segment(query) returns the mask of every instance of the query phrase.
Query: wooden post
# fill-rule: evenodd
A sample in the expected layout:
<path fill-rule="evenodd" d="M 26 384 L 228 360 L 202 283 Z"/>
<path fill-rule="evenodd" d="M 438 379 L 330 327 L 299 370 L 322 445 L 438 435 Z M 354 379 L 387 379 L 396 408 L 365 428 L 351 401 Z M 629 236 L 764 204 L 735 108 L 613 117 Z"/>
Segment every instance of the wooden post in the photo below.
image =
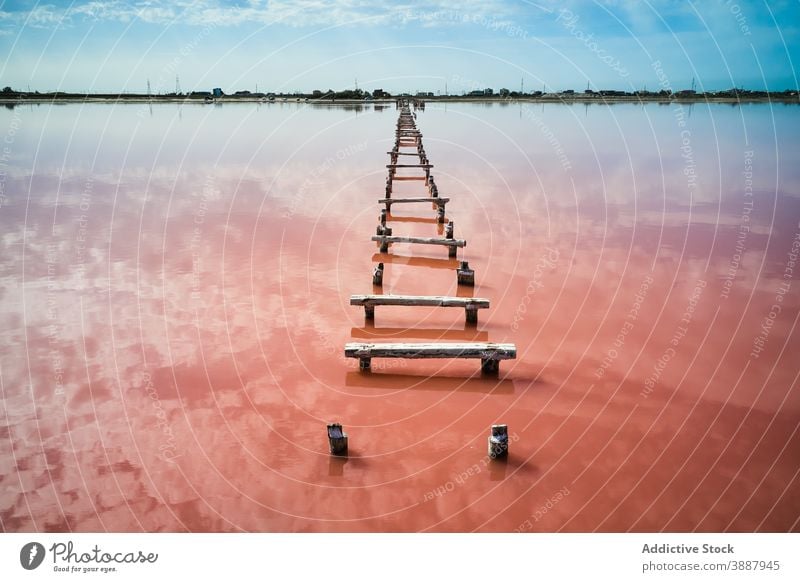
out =
<path fill-rule="evenodd" d="M 508 457 L 508 438 L 507 425 L 503 424 L 501 425 L 492 425 L 490 435 L 488 439 L 488 456 L 493 459 Z"/>
<path fill-rule="evenodd" d="M 475 283 L 474 278 L 474 270 L 469 268 L 469 263 L 466 261 L 461 261 L 459 266 L 457 269 L 457 284 L 467 286 L 474 286 Z"/>
<path fill-rule="evenodd" d="M 330 451 L 334 455 L 346 455 L 348 450 L 348 438 L 346 433 L 344 433 L 342 425 L 338 423 L 327 424 L 327 429 Z"/>
<path fill-rule="evenodd" d="M 496 376 L 499 371 L 499 361 L 497 360 L 486 358 L 488 359 L 482 359 L 481 364 L 481 369 L 483 374 L 491 376 Z"/>
<path fill-rule="evenodd" d="M 380 212 L 380 216 L 379 218 L 381 226 L 386 226 L 387 211 L 383 208 Z"/>
<path fill-rule="evenodd" d="M 376 235 L 391 236 L 392 234 L 392 228 L 386 226 L 378 225 L 376 229 Z"/>
<path fill-rule="evenodd" d="M 375 309 L 375 305 L 364 305 L 365 309 L 365 319 L 370 320 L 374 320 Z"/>
<path fill-rule="evenodd" d="M 389 247 L 389 242 L 384 239 L 381 242 L 379 250 L 380 253 L 388 253 Z"/>
<path fill-rule="evenodd" d="M 449 239 L 453 239 L 454 235 L 454 225 L 453 221 L 449 221 L 446 226 L 445 229 L 445 238 Z"/>
<path fill-rule="evenodd" d="M 367 371 L 371 370 L 371 358 L 367 357 L 361 357 L 363 358 L 359 358 L 359 369 L 362 371 Z"/>
<path fill-rule="evenodd" d="M 442 204 L 437 207 L 437 222 L 441 224 L 445 224 L 445 206 L 446 205 Z M 455 256 L 454 254 L 450 256 Z"/>
<path fill-rule="evenodd" d="M 469 324 L 477 324 L 478 320 L 478 309 L 472 306 L 467 305 L 465 309 L 466 322 Z M 482 365 L 484 363 L 482 360 Z"/>
<path fill-rule="evenodd" d="M 382 286 L 384 269 L 384 263 L 380 262 L 373 271 L 373 284 L 375 285 Z"/>
<path fill-rule="evenodd" d="M 457 247 L 453 246 L 449 246 L 451 247 L 448 247 L 448 257 L 451 258 L 456 258 L 457 256 Z"/>

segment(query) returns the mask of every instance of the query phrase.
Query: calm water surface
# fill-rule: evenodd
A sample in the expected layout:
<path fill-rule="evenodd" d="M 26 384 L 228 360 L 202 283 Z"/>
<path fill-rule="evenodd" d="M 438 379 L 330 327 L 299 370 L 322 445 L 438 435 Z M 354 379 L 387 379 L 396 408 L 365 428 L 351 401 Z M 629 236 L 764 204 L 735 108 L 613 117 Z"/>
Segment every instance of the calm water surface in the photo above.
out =
<path fill-rule="evenodd" d="M 475 290 L 457 289 L 453 261 L 442 247 L 395 245 L 383 259 L 369 237 L 374 234 L 397 111 L 392 107 L 311 107 L 294 103 L 263 105 L 38 105 L 2 109 L 0 351 L 0 523 L 4 531 L 743 531 L 800 530 L 799 266 L 793 262 L 800 240 L 800 108 L 768 105 L 428 105 L 417 121 L 455 232 L 469 243 L 459 254 L 476 270 Z M 375 360 L 368 376 L 342 354 L 346 341 L 509 341 L 518 345 L 518 360 L 502 363 L 499 379 L 481 378 L 476 360 Z M 476 327 L 465 327 L 461 309 L 378 308 L 374 325 L 365 325 L 363 309 L 349 306 L 350 293 L 372 293 L 371 269 L 378 259 L 386 263 L 384 293 L 487 296 L 492 303 Z M 390 222 L 395 234 L 436 236 L 433 209 L 398 207 Z M 508 423 L 512 441 L 508 463 L 486 463 L 486 436 L 496 422 Z M 325 422 L 341 421 L 350 437 L 349 459 L 328 456 Z M 404 182 L 394 196 L 423 195 L 420 182 Z"/>

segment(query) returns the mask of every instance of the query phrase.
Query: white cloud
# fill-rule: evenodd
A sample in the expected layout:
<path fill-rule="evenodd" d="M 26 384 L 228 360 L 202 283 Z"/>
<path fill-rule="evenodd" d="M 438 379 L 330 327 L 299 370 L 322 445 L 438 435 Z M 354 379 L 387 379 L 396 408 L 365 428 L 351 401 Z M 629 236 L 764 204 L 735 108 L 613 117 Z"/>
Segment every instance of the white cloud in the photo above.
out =
<path fill-rule="evenodd" d="M 417 1 L 397 3 L 386 0 L 367 2 L 360 0 L 273 0 L 269 2 L 251 1 L 237 7 L 217 0 L 207 0 L 167 2 L 159 0 L 143 2 L 130 2 L 122 0 L 103 2 L 93 0 L 63 8 L 45 5 L 26 12 L 0 12 L 0 19 L 22 25 L 41 27 L 55 26 L 60 23 L 73 24 L 82 20 L 128 22 L 135 19 L 154 24 L 173 24 L 177 21 L 192 25 L 236 26 L 244 23 L 281 24 L 294 27 L 319 26 L 341 26 L 355 24 L 403 25 L 409 22 L 420 22 L 427 26 L 441 26 L 462 24 L 468 22 L 479 24 L 494 23 L 510 23 L 515 9 L 502 0 L 467 0 L 457 3 L 446 0 Z"/>

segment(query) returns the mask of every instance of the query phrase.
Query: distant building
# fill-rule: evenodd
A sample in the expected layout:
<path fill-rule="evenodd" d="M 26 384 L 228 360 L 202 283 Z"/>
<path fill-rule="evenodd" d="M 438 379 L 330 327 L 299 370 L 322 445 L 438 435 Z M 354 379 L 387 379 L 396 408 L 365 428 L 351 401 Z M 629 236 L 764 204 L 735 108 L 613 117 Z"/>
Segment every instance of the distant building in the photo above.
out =
<path fill-rule="evenodd" d="M 233 94 L 235 95 L 238 96 L 247 96 L 251 95 L 251 92 L 248 90 L 243 90 L 241 91 L 237 91 Z M 216 97 L 216 92 L 215 95 Z"/>
<path fill-rule="evenodd" d="M 213 97 L 218 98 L 223 96 L 224 94 L 221 88 L 214 88 L 213 87 L 212 92 Z"/>
<path fill-rule="evenodd" d="M 417 92 L 415 96 L 418 97 L 422 98 L 429 97 L 433 97 L 435 93 L 431 92 Z"/>
<path fill-rule="evenodd" d="M 501 88 L 499 91 L 499 95 L 502 97 L 506 97 L 510 95 L 510 93 L 509 89 L 505 88 Z"/>
<path fill-rule="evenodd" d="M 375 89 L 372 94 L 373 98 L 378 99 L 386 98 L 390 98 L 391 96 L 389 93 L 381 89 Z"/>
<path fill-rule="evenodd" d="M 494 94 L 494 92 L 492 88 L 486 88 L 483 92 L 484 95 L 490 96 Z"/>

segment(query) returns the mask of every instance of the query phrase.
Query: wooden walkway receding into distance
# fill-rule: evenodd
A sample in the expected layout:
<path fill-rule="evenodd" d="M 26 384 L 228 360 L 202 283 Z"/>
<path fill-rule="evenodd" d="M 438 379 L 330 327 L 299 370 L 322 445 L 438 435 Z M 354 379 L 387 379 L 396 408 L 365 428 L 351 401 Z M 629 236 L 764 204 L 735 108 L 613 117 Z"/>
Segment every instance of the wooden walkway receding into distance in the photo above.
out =
<path fill-rule="evenodd" d="M 372 274 L 373 286 L 382 290 L 385 261 L 391 264 L 388 245 L 400 243 L 447 246 L 449 258 L 457 258 L 458 249 L 466 246 L 466 239 L 454 238 L 454 223 L 446 219 L 445 208 L 451 199 L 439 196 L 438 187 L 431 172 L 433 166 L 427 156 L 422 141 L 422 134 L 416 126 L 416 113 L 411 112 L 409 100 L 398 100 L 400 111 L 396 126 L 394 147 L 388 153 L 390 159 L 384 197 L 378 201 L 386 207 L 380 211 L 376 233 L 371 240 L 379 243 L 381 260 L 375 267 Z M 363 372 L 371 371 L 371 358 L 480 358 L 482 373 L 493 375 L 498 373 L 500 360 L 516 358 L 516 346 L 512 344 L 500 344 L 485 342 L 457 343 L 428 342 L 424 343 L 346 343 L 344 356 L 359 359 L 359 367 Z M 374 320 L 376 306 L 406 306 L 459 307 L 464 309 L 467 324 L 477 325 L 477 310 L 490 308 L 489 299 L 466 297 L 373 294 L 351 295 L 350 305 L 363 306 L 366 320 Z M 397 221 L 399 225 L 412 220 L 445 226 L 445 237 L 428 237 L 393 235 L 393 230 L 386 222 L 391 220 L 391 208 L 393 204 L 413 204 L 428 203 L 436 212 L 434 220 L 422 217 Z M 394 181 L 424 181 L 428 196 L 399 198 L 392 197 Z M 471 286 L 475 284 L 474 272 L 466 261 L 460 261 L 455 270 L 458 285 Z M 420 174 L 397 175 L 400 169 L 407 171 L 420 171 Z M 398 161 L 400 156 L 416 158 L 403 163 Z M 420 103 L 414 102 L 415 109 L 424 109 Z M 396 264 L 415 265 L 407 260 Z"/>

